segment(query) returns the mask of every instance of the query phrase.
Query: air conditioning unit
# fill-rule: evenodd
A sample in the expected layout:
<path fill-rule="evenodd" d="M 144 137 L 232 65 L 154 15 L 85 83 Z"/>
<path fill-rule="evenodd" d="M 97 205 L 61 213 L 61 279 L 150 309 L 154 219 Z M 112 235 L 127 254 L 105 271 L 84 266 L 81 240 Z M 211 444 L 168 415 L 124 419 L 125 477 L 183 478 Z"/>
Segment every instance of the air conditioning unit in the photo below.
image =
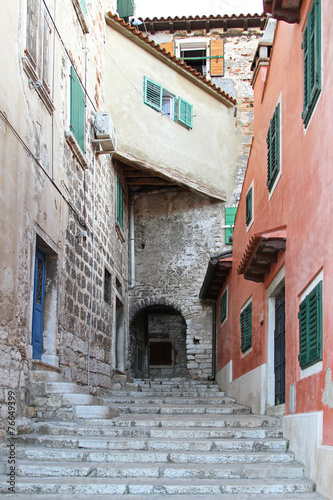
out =
<path fill-rule="evenodd" d="M 109 112 L 97 112 L 94 125 L 96 139 L 100 144 L 103 150 L 106 151 L 115 152 L 117 147 L 116 131 Z"/>

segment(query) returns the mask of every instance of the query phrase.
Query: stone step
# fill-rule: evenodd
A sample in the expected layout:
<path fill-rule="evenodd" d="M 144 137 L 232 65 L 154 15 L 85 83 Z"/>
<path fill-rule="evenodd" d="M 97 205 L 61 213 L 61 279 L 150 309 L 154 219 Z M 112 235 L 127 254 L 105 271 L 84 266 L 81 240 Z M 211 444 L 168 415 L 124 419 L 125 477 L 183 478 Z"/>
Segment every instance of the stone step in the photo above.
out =
<path fill-rule="evenodd" d="M 221 406 L 209 405 L 200 406 L 196 405 L 188 405 L 184 406 L 174 405 L 165 405 L 167 404 L 155 405 L 151 404 L 147 405 L 143 404 L 129 405 L 118 404 L 117 407 L 121 413 L 132 414 L 187 414 L 193 415 L 196 414 L 249 414 L 250 412 L 249 408 L 236 405 L 225 405 Z"/>
<path fill-rule="evenodd" d="M 178 415 L 160 414 L 143 414 L 133 415 L 123 414 L 111 420 L 107 419 L 98 419 L 92 420 L 88 418 L 83 420 L 84 425 L 88 425 L 103 427 L 121 427 L 142 428 L 146 427 L 171 428 L 185 427 L 190 428 L 197 427 L 202 428 L 211 427 L 250 428 L 280 428 L 281 424 L 281 420 L 271 417 L 248 414 L 226 415 L 227 414 L 217 416 L 213 414 L 192 414 L 184 419 L 180 419 Z"/>
<path fill-rule="evenodd" d="M 194 451 L 181 452 L 135 450 L 126 450 L 122 451 L 94 449 L 82 449 L 74 448 L 70 449 L 60 448 L 40 448 L 17 445 L 17 452 L 18 461 L 23 460 L 69 462 L 75 461 L 115 463 L 119 462 L 131 464 L 144 463 L 149 464 L 153 463 L 202 464 L 250 464 L 265 463 L 278 464 L 292 463 L 294 454 L 286 452 L 273 452 L 253 451 L 249 452 L 235 451 L 222 452 L 216 451 L 210 451 L 192 452 Z"/>
<path fill-rule="evenodd" d="M 138 438 L 150 437 L 156 439 L 156 438 L 191 439 L 201 439 L 206 438 L 212 439 L 216 438 L 231 439 L 251 439 L 278 438 L 282 438 L 282 429 L 278 428 L 239 428 L 211 427 L 201 428 L 203 427 L 188 428 L 184 427 L 180 428 L 157 428 L 153 427 L 143 428 L 130 427 L 90 426 L 59 426 L 52 424 L 48 428 L 46 424 L 40 424 L 35 431 L 37 433 L 43 433 L 47 435 L 68 435 L 91 436 Z"/>
<path fill-rule="evenodd" d="M 225 452 L 235 451 L 250 452 L 257 451 L 280 452 L 286 451 L 286 441 L 282 439 L 270 439 L 266 438 L 260 439 L 205 439 L 185 440 L 177 438 L 169 438 L 164 440 L 160 438 L 148 438 L 142 439 L 138 438 L 108 437 L 106 440 L 105 436 L 82 436 L 74 435 L 46 436 L 22 435 L 18 437 L 17 442 L 21 444 L 35 445 L 39 447 L 58 448 L 60 447 L 68 449 L 77 448 L 81 449 L 124 450 L 169 451 L 170 452 L 176 451 Z"/>
<path fill-rule="evenodd" d="M 211 479 L 239 479 L 243 478 L 252 479 L 257 479 L 278 478 L 283 479 L 302 478 L 304 473 L 303 467 L 299 464 L 295 463 L 283 464 L 252 464 L 247 465 L 231 464 L 219 465 L 211 464 L 207 465 L 203 464 L 187 464 L 185 467 L 178 464 L 136 464 L 130 465 L 121 463 L 107 464 L 97 462 L 93 463 L 77 462 L 59 462 L 49 464 L 41 461 L 31 463 L 30 461 L 20 460 L 16 467 L 16 475 L 19 477 L 25 476 L 36 477 L 89 477 L 101 477 L 118 478 L 122 477 L 131 478 L 143 477 L 156 478 L 188 478 Z M 0 469 L 0 474 L 5 474 L 9 472 L 9 464 L 3 463 Z"/>
<path fill-rule="evenodd" d="M 250 494 L 244 494 L 241 493 L 232 495 L 232 500 L 325 500 L 318 493 L 308 493 L 264 494 L 260 493 Z M 68 494 L 44 494 L 42 493 L 38 495 L 38 500 L 68 500 Z M 12 500 L 32 500 L 32 496 L 29 494 L 15 493 L 13 494 L 7 494 L 5 499 Z M 219 492 L 218 494 L 196 495 L 194 500 L 221 500 L 221 495 Z M 120 500 L 119 495 L 107 494 L 98 494 L 98 500 Z M 147 496 L 126 494 L 125 500 L 147 500 Z M 172 495 L 172 500 L 193 500 L 193 495 L 185 495 Z M 70 499 L 77 500 L 91 500 L 91 498 L 85 494 L 75 494 L 75 496 L 71 495 Z M 149 500 L 166 500 L 165 494 L 153 494 L 149 496 Z"/>
<path fill-rule="evenodd" d="M 29 372 L 29 380 L 33 382 L 60 382 L 71 383 L 72 381 L 71 379 L 59 373 L 55 372 L 39 370 L 33 370 Z"/>
<path fill-rule="evenodd" d="M 105 403 L 103 399 L 95 396 L 84 394 L 71 393 L 67 393 L 63 395 L 63 401 L 67 402 L 73 405 L 99 405 L 104 406 L 102 405 L 110 406 Z"/>
<path fill-rule="evenodd" d="M 151 405 L 157 404 L 180 405 L 182 406 L 187 405 L 198 405 L 202 406 L 207 404 L 210 405 L 221 405 L 235 403 L 235 400 L 226 396 L 222 397 L 212 397 L 214 396 L 206 397 L 182 397 L 184 398 L 176 397 L 155 397 L 143 395 L 139 392 L 140 396 L 117 396 L 107 397 L 103 398 L 105 402 L 117 403 L 122 404 L 147 404 Z"/>
<path fill-rule="evenodd" d="M 136 495 L 149 495 L 160 493 L 167 495 L 177 495 L 220 494 L 250 493 L 254 494 L 267 493 L 294 493 L 313 492 L 314 486 L 312 482 L 304 479 L 297 479 L 278 481 L 267 479 L 263 480 L 259 479 L 229 479 L 221 484 L 220 480 L 208 479 L 210 480 L 198 479 L 192 481 L 174 478 L 155 478 L 138 478 L 125 480 L 121 478 L 94 478 L 93 482 L 91 477 L 73 477 L 69 479 L 62 477 L 54 479 L 46 477 L 38 479 L 22 477 L 16 485 L 16 491 L 33 494 L 44 493 L 60 493 L 70 495 L 78 493 L 84 493 L 92 495 L 106 494 L 121 495 L 131 494 Z M 0 492 L 8 492 L 7 476 L 1 476 L 0 481 Z"/>
<path fill-rule="evenodd" d="M 74 417 L 77 419 L 112 419 L 120 414 L 119 413 L 118 409 L 109 406 L 87 405 L 82 405 L 78 404 L 73 407 L 74 411 Z"/>
<path fill-rule="evenodd" d="M 53 394 L 68 394 L 70 393 L 83 394 L 87 395 L 87 388 L 78 385 L 72 382 L 54 381 L 45 381 L 39 382 L 34 383 L 34 394 L 37 396 Z"/>

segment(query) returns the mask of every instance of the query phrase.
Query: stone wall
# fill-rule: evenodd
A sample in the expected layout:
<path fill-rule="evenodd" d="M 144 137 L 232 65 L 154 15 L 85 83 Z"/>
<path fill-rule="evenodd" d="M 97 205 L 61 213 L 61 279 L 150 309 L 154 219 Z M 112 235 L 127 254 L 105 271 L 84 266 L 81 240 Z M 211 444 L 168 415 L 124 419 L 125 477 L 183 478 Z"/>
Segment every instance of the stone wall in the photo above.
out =
<path fill-rule="evenodd" d="M 208 378 L 212 371 L 212 321 L 211 308 L 201 303 L 199 299 L 199 293 L 205 274 L 209 255 L 224 246 L 224 232 L 222 228 L 224 217 L 223 205 L 209 200 L 193 193 L 176 189 L 155 192 L 137 197 L 135 201 L 135 245 L 136 285 L 130 292 L 130 318 L 135 318 L 138 312 L 156 305 L 170 306 L 183 315 L 187 327 L 186 336 L 187 368 L 190 378 Z"/>

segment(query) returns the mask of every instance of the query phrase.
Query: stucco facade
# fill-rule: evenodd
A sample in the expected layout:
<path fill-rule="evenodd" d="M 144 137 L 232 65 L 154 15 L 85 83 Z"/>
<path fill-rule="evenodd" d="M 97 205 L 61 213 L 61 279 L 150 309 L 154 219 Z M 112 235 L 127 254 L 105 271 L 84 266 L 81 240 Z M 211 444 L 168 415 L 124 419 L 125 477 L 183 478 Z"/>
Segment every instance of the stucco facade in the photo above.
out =
<path fill-rule="evenodd" d="M 278 20 L 275 28 L 273 19 L 259 46 L 253 65 L 255 132 L 236 218 L 233 239 L 232 268 L 220 283 L 220 293 L 216 296 L 218 307 L 218 380 L 223 389 L 243 403 L 262 413 L 277 412 L 283 415 L 284 432 L 297 459 L 305 463 L 307 474 L 316 481 L 318 492 L 328 499 L 333 497 L 332 470 L 332 356 L 330 276 L 332 272 L 331 245 L 333 235 L 329 225 L 332 209 L 330 186 L 332 181 L 330 128 L 331 116 L 330 94 L 332 75 L 330 60 L 332 50 L 330 23 L 333 5 L 325 0 L 320 2 L 300 1 L 299 22 Z M 306 39 L 310 16 L 315 16 L 312 26 L 316 24 L 316 71 L 317 93 L 308 110 L 302 90 L 307 86 Z M 317 297 L 312 310 L 307 309 L 310 320 L 306 327 L 302 315 L 315 291 Z M 276 382 L 279 378 L 278 361 L 282 354 L 283 362 L 282 397 Z M 285 337 L 283 346 L 278 348 L 276 343 L 277 333 L 281 330 Z M 225 292 L 228 298 L 226 315 L 220 315 Z M 270 165 L 273 153 L 279 161 L 272 169 Z M 311 331 L 312 341 L 305 337 L 305 332 Z M 316 342 L 316 355 L 311 350 L 315 345 L 310 342 Z M 280 313 L 279 304 L 283 304 L 284 314 Z M 226 259 L 222 254 L 219 265 Z M 273 134 L 275 143 L 270 142 Z"/>

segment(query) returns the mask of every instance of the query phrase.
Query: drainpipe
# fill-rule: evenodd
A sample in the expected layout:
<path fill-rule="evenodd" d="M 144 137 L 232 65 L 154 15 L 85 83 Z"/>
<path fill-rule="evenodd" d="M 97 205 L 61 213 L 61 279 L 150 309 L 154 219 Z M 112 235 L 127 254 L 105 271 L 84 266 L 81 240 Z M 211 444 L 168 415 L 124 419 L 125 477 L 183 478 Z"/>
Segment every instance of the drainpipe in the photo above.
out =
<path fill-rule="evenodd" d="M 216 313 L 217 309 L 216 305 L 216 301 L 212 301 L 211 306 L 212 304 L 212 371 L 211 376 L 208 377 L 209 380 L 215 380 L 216 374 L 217 352 L 216 346 L 217 336 L 217 330 Z"/>
<path fill-rule="evenodd" d="M 130 202 L 129 217 L 129 228 L 130 250 L 130 280 L 129 289 L 130 289 L 134 288 L 135 284 L 135 249 L 134 226 L 134 197 L 132 194 Z"/>
<path fill-rule="evenodd" d="M 94 301 L 94 264 L 95 242 L 95 210 L 96 206 L 95 199 L 95 165 L 96 153 L 94 150 L 93 159 L 93 209 L 92 220 L 93 218 L 92 225 L 92 259 L 91 282 L 91 294 L 90 315 L 89 328 L 88 351 L 87 370 L 88 374 L 88 378 L 87 382 L 88 388 L 88 396 L 90 393 L 90 360 L 91 350 L 92 328 L 93 305 Z"/>

